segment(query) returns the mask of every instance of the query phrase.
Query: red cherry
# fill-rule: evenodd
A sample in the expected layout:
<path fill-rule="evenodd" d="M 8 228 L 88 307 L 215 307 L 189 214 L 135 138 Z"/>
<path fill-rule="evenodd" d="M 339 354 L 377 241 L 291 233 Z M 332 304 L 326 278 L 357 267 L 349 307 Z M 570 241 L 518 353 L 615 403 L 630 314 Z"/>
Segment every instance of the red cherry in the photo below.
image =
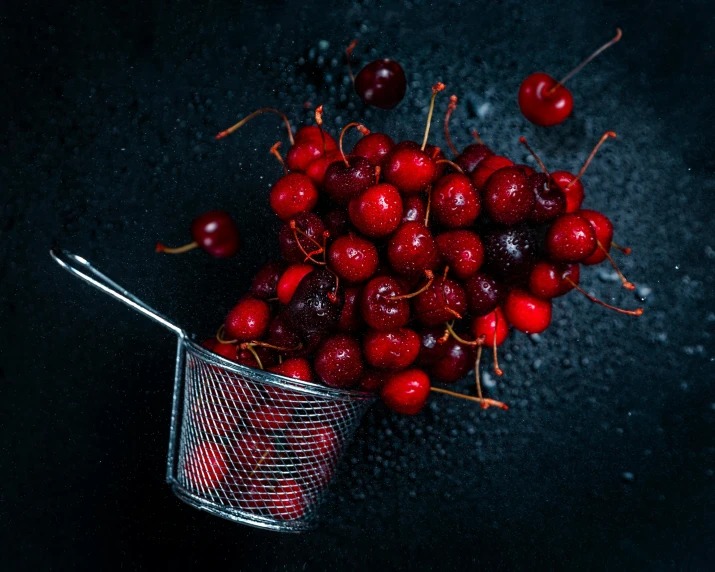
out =
<path fill-rule="evenodd" d="M 314 266 L 306 264 L 294 264 L 286 269 L 279 281 L 277 288 L 277 296 L 280 302 L 285 305 L 289 304 L 298 286 L 304 277 L 315 269 Z"/>
<path fill-rule="evenodd" d="M 529 278 L 529 288 L 532 293 L 540 298 L 548 300 L 564 295 L 574 288 L 574 284 L 578 284 L 580 277 L 580 268 L 578 264 L 553 263 L 545 261 L 541 261 L 534 267 Z"/>
<path fill-rule="evenodd" d="M 532 210 L 535 201 L 533 191 L 529 188 L 527 176 L 517 167 L 505 167 L 495 172 L 490 176 L 485 185 L 483 198 L 485 211 L 491 219 L 498 223 L 506 225 L 514 225 L 527 219 Z"/>
<path fill-rule="evenodd" d="M 171 254 L 182 254 L 199 246 L 215 258 L 223 258 L 230 257 L 236 254 L 240 247 L 240 234 L 235 223 L 228 214 L 222 211 L 210 211 L 199 216 L 192 222 L 190 230 L 193 242 L 177 248 L 169 248 L 160 243 L 156 244 L 156 251 Z"/>
<path fill-rule="evenodd" d="M 420 336 L 412 330 L 405 328 L 401 328 L 390 332 L 371 331 L 366 334 L 363 343 L 363 349 L 366 360 L 371 366 L 382 369 L 400 370 L 408 367 L 415 361 L 420 350 Z"/>
<path fill-rule="evenodd" d="M 403 210 L 401 222 L 424 222 L 426 217 L 426 204 L 423 198 L 417 195 L 412 195 L 404 199 L 403 204 Z"/>
<path fill-rule="evenodd" d="M 335 139 L 327 132 L 317 125 L 305 125 L 298 129 L 295 135 L 295 142 L 316 141 L 322 142 L 324 136 L 326 142 L 326 146 L 332 149 L 336 149 L 337 145 Z"/>
<path fill-rule="evenodd" d="M 381 390 L 383 386 L 387 383 L 391 373 L 387 371 L 367 369 L 359 385 L 359 389 L 364 391 L 375 392 Z"/>
<path fill-rule="evenodd" d="M 599 212 L 592 210 L 585 209 L 580 210 L 576 213 L 587 220 L 593 229 L 595 233 L 598 244 L 596 250 L 589 256 L 580 262 L 585 265 L 594 265 L 603 262 L 607 257 L 613 238 L 614 230 L 613 225 L 607 217 Z"/>
<path fill-rule="evenodd" d="M 426 152 L 419 149 L 415 143 L 415 147 L 396 146 L 385 158 L 383 164 L 382 175 L 387 182 L 395 186 L 403 193 L 407 195 L 418 193 L 426 188 L 433 180 L 436 170 L 436 166 L 434 162 Z"/>
<path fill-rule="evenodd" d="M 311 211 L 316 206 L 318 199 L 318 193 L 311 179 L 305 175 L 298 173 L 290 173 L 280 178 L 273 186 L 270 193 L 270 203 L 271 207 L 281 220 L 286 221 L 294 217 L 299 213 L 305 211 Z"/>
<path fill-rule="evenodd" d="M 360 330 L 364 324 L 360 313 L 359 302 L 361 291 L 360 287 L 346 287 L 344 295 L 345 300 L 343 305 L 338 323 L 338 331 L 345 333 L 354 333 Z"/>
<path fill-rule="evenodd" d="M 352 51 L 357 44 L 357 41 L 353 41 L 346 51 L 348 59 L 348 67 L 350 75 L 353 80 L 355 91 L 364 103 L 383 109 L 391 109 L 397 106 L 405 96 L 406 90 L 406 79 L 404 71 L 400 64 L 393 60 L 387 59 L 377 60 L 367 64 L 354 78 L 350 66 L 350 59 Z"/>
<path fill-rule="evenodd" d="M 448 228 L 460 228 L 469 226 L 474 223 L 481 209 L 481 202 L 478 194 L 467 175 L 456 173 L 443 176 L 436 184 L 432 191 L 431 200 L 431 206 L 433 215 L 438 222 Z"/>
<path fill-rule="evenodd" d="M 375 179 L 374 168 L 367 159 L 360 157 L 351 157 L 347 159 L 347 163 L 341 160 L 336 161 L 327 168 L 325 175 L 324 185 L 326 193 L 338 204 L 348 204 L 350 200 L 372 185 Z"/>
<path fill-rule="evenodd" d="M 275 446 L 270 437 L 260 433 L 243 433 L 231 443 L 232 447 L 230 454 L 230 459 L 241 471 L 249 474 L 255 472 L 259 466 L 268 466 L 275 455 Z"/>
<path fill-rule="evenodd" d="M 293 479 L 287 478 L 279 481 L 277 486 L 273 490 L 270 495 L 270 499 L 265 504 L 268 512 L 277 519 L 286 521 L 300 518 L 305 514 L 306 506 L 306 502 L 304 490 L 298 482 Z"/>
<path fill-rule="evenodd" d="M 449 333 L 444 326 L 424 329 L 420 335 L 420 350 L 416 362 L 419 367 L 429 367 L 445 356 L 449 348 L 447 342 L 449 338 Z"/>
<path fill-rule="evenodd" d="M 288 358 L 280 364 L 268 368 L 268 371 L 287 377 L 310 382 L 314 381 L 314 375 L 309 361 L 304 358 Z"/>
<path fill-rule="evenodd" d="M 399 191 L 392 185 L 383 183 L 369 187 L 358 196 L 351 200 L 349 206 L 349 215 L 352 222 L 359 231 L 370 237 L 376 238 L 386 236 L 393 233 L 400 224 L 403 211 L 403 203 Z"/>
<path fill-rule="evenodd" d="M 279 407 L 275 405 L 264 405 L 246 414 L 246 421 L 249 427 L 260 432 L 272 432 L 279 431 L 286 427 L 291 420 L 291 412 L 284 407 Z"/>
<path fill-rule="evenodd" d="M 450 267 L 459 280 L 465 280 L 474 275 L 480 268 L 484 261 L 484 251 L 482 243 L 478 235 L 472 231 L 464 230 L 455 230 L 440 234 L 435 239 L 442 263 Z"/>
<path fill-rule="evenodd" d="M 510 167 L 514 165 L 512 161 L 505 157 L 494 155 L 486 157 L 472 173 L 471 178 L 474 185 L 477 190 L 482 190 L 492 174 L 498 170 L 506 167 Z"/>
<path fill-rule="evenodd" d="M 426 290 L 415 297 L 413 302 L 415 313 L 420 322 L 428 326 L 435 326 L 464 315 L 467 309 L 467 300 L 465 292 L 458 282 L 447 278 L 437 277 Z"/>
<path fill-rule="evenodd" d="M 409 302 L 404 297 L 405 292 L 401 284 L 394 278 L 387 276 L 378 276 L 367 283 L 363 289 L 360 300 L 360 306 L 362 317 L 369 327 L 381 331 L 389 331 L 403 327 L 409 319 Z"/>
<path fill-rule="evenodd" d="M 506 296 L 506 289 L 494 279 L 486 274 L 482 273 L 477 273 L 465 282 L 464 287 L 467 298 L 468 308 L 473 315 L 480 316 L 485 315 L 493 311 L 503 300 Z"/>
<path fill-rule="evenodd" d="M 483 338 L 483 344 L 489 346 L 499 346 L 503 344 L 507 337 L 509 332 L 509 324 L 502 309 L 498 307 L 487 315 L 476 317 L 472 323 L 472 332 L 477 339 Z"/>
<path fill-rule="evenodd" d="M 446 348 L 445 355 L 435 362 L 430 368 L 430 375 L 437 381 L 444 383 L 453 383 L 465 377 L 474 366 L 476 358 L 474 348 L 460 343 L 451 337 L 445 343 Z"/>
<path fill-rule="evenodd" d="M 315 354 L 314 366 L 317 376 L 326 384 L 335 387 L 350 387 L 356 384 L 362 377 L 364 370 L 363 358 L 360 343 L 352 336 L 345 334 L 336 334 L 324 341 Z"/>
<path fill-rule="evenodd" d="M 544 300 L 523 289 L 516 288 L 511 290 L 503 307 L 505 315 L 508 321 L 514 328 L 527 334 L 533 334 L 540 333 L 546 330 L 551 322 L 552 312 L 552 304 L 550 300 Z"/>
<path fill-rule="evenodd" d="M 425 270 L 434 270 L 439 262 L 437 246 L 429 229 L 422 222 L 407 222 L 401 224 L 389 241 L 387 254 L 390 265 L 398 274 L 409 276 L 418 276 L 424 274 Z"/>
<path fill-rule="evenodd" d="M 286 437 L 286 446 L 293 451 L 297 458 L 328 462 L 335 460 L 340 452 L 340 439 L 334 428 L 324 422 L 307 420 L 299 425 L 297 424 L 288 429 Z"/>
<path fill-rule="evenodd" d="M 483 144 L 479 143 L 475 143 L 464 148 L 462 152 L 455 161 L 467 174 L 473 173 L 478 166 L 486 159 L 489 157 L 494 156 L 494 152 L 490 148 Z"/>
<path fill-rule="evenodd" d="M 537 224 L 542 224 L 551 221 L 566 211 L 566 198 L 564 194 L 557 185 L 553 184 L 548 176 L 542 173 L 535 173 L 528 178 L 528 186 L 534 195 L 535 199 L 533 208 L 528 217 L 529 220 Z"/>
<path fill-rule="evenodd" d="M 381 391 L 381 397 L 386 406 L 397 413 L 409 415 L 413 415 L 420 411 L 425 405 L 430 392 L 431 385 L 429 378 L 421 369 L 414 368 L 392 375 Z"/>
<path fill-rule="evenodd" d="M 351 283 L 361 283 L 372 277 L 377 269 L 379 260 L 377 250 L 374 244 L 368 240 L 356 235 L 350 234 L 336 239 L 329 248 L 328 257 L 331 267 L 340 277 Z"/>
<path fill-rule="evenodd" d="M 224 446 L 210 441 L 206 441 L 197 444 L 187 453 L 184 468 L 187 477 L 189 481 L 194 487 L 206 492 L 216 489 L 221 483 L 227 475 L 229 470 L 227 460 L 227 454 Z"/>
<path fill-rule="evenodd" d="M 323 236 L 325 229 L 322 221 L 318 215 L 308 212 L 300 212 L 292 219 L 284 223 L 279 231 L 279 244 L 282 256 L 288 263 L 302 263 L 307 261 L 310 254 L 316 255 L 321 253 Z"/>
<path fill-rule="evenodd" d="M 564 171 L 556 171 L 551 173 L 551 179 L 559 188 L 565 196 L 566 202 L 565 213 L 571 213 L 575 212 L 580 208 L 585 196 L 583 184 L 571 173 Z"/>
<path fill-rule="evenodd" d="M 285 263 L 281 261 L 270 261 L 263 266 L 256 274 L 252 282 L 251 292 L 255 297 L 266 300 L 277 296 L 277 286 L 280 278 L 286 267 Z"/>
<path fill-rule="evenodd" d="M 593 254 L 597 247 L 596 235 L 593 228 L 585 218 L 575 213 L 568 213 L 562 215 L 555 220 L 549 230 L 546 237 L 546 248 L 549 255 L 554 261 L 563 262 L 580 262 Z"/>
<path fill-rule="evenodd" d="M 362 157 L 368 160 L 374 165 L 380 165 L 385 157 L 396 143 L 387 135 L 383 133 L 370 133 L 358 141 L 351 152 L 351 156 Z"/>
<path fill-rule="evenodd" d="M 295 142 L 289 150 L 286 159 L 286 165 L 290 171 L 305 172 L 313 162 L 337 149 L 337 145 L 334 139 L 320 127 L 316 125 L 301 127 L 296 134 L 295 138 Z"/>
<path fill-rule="evenodd" d="M 202 346 L 219 355 L 227 359 L 235 361 L 237 354 L 237 346 L 234 344 L 222 343 L 214 338 L 209 338 L 201 343 Z"/>
<path fill-rule="evenodd" d="M 329 151 L 325 154 L 314 160 L 305 168 L 305 173 L 313 182 L 318 188 L 322 188 L 324 185 L 327 168 L 333 163 L 342 159 L 339 150 L 335 149 L 333 151 Z"/>
<path fill-rule="evenodd" d="M 267 331 L 270 320 L 270 307 L 265 301 L 252 297 L 247 297 L 242 300 L 229 312 L 224 323 L 225 333 L 229 338 L 243 342 L 261 339 Z"/>

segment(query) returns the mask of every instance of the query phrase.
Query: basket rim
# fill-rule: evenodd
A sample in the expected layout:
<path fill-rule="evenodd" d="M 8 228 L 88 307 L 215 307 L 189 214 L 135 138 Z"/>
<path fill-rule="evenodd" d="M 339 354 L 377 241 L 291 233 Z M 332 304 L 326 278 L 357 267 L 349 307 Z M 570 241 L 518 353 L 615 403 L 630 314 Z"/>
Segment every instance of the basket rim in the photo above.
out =
<path fill-rule="evenodd" d="M 295 391 L 318 397 L 348 401 L 374 401 L 377 397 L 375 393 L 350 389 L 335 388 L 313 382 L 305 381 L 262 370 L 251 368 L 225 358 L 209 350 L 190 338 L 186 337 L 184 342 L 191 354 L 197 354 L 202 359 L 218 365 L 227 370 L 250 377 L 253 381 L 257 381 L 261 383 Z"/>

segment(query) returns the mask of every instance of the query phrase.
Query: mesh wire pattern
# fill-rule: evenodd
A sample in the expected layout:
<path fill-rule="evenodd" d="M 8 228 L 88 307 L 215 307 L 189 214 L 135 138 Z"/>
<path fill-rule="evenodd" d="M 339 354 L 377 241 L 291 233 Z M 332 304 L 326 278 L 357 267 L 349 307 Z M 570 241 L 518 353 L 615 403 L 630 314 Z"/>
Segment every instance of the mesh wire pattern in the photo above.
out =
<path fill-rule="evenodd" d="M 314 528 L 317 523 L 317 509 L 332 478 L 342 451 L 374 398 L 372 394 L 326 387 L 244 367 L 225 359 L 186 339 L 183 345 L 185 352 L 183 410 L 179 438 L 173 484 L 175 494 L 191 505 L 230 520 L 281 531 L 299 531 Z"/>

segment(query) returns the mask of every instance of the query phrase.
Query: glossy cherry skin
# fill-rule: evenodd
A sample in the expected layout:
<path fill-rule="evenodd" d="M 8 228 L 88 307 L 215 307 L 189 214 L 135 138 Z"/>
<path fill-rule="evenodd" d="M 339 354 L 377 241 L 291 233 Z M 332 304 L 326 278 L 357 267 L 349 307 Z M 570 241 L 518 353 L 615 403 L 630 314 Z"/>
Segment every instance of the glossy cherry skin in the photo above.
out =
<path fill-rule="evenodd" d="M 556 171 L 551 173 L 551 179 L 561 190 L 564 194 L 566 199 L 566 205 L 565 212 L 570 213 L 575 212 L 580 209 L 584 199 L 585 194 L 583 185 L 580 180 L 575 181 L 575 175 L 565 171 Z"/>
<path fill-rule="evenodd" d="M 328 252 L 328 258 L 331 268 L 342 278 L 351 283 L 359 283 L 364 282 L 374 275 L 379 263 L 378 253 L 374 244 L 366 239 L 353 234 L 338 237 L 331 245 Z"/>
<path fill-rule="evenodd" d="M 408 415 L 413 415 L 419 412 L 424 406 L 429 396 L 431 386 L 429 378 L 425 372 L 416 368 L 393 374 L 381 390 L 381 397 L 386 406 L 397 413 Z"/>
<path fill-rule="evenodd" d="M 484 261 L 484 249 L 480 238 L 476 233 L 466 230 L 455 230 L 440 234 L 435 239 L 442 264 L 449 266 L 451 271 L 461 280 L 466 280 L 480 269 Z"/>
<path fill-rule="evenodd" d="M 444 325 L 437 327 L 425 328 L 420 334 L 420 350 L 415 364 L 420 367 L 429 367 L 445 356 L 449 348 L 447 341 L 444 337 L 446 329 Z"/>
<path fill-rule="evenodd" d="M 384 159 L 382 169 L 382 175 L 385 181 L 397 187 L 403 194 L 408 195 L 419 193 L 434 181 L 436 170 L 436 165 L 429 155 L 418 147 L 407 145 L 397 144 Z"/>
<path fill-rule="evenodd" d="M 485 211 L 492 220 L 498 223 L 511 226 L 526 220 L 529 216 L 534 205 L 534 192 L 529 188 L 527 176 L 517 167 L 506 167 L 496 171 L 490 176 L 485 185 L 483 195 L 483 202 Z"/>
<path fill-rule="evenodd" d="M 429 229 L 420 222 L 407 222 L 400 225 L 388 243 L 387 255 L 390 264 L 394 271 L 405 276 L 418 276 L 424 274 L 424 270 L 434 270 L 440 261 L 436 243 Z"/>
<path fill-rule="evenodd" d="M 366 324 L 375 330 L 384 331 L 395 330 L 404 326 L 409 319 L 409 303 L 407 299 L 401 299 L 393 300 L 392 297 L 406 294 L 404 288 L 395 278 L 387 276 L 378 276 L 366 284 L 361 294 L 360 303 L 361 314 Z"/>
<path fill-rule="evenodd" d="M 563 122 L 571 113 L 573 106 L 573 97 L 569 90 L 547 74 L 539 72 L 529 75 L 522 83 L 519 89 L 518 98 L 519 107 L 526 119 L 536 125 L 544 127 L 556 125 Z"/>
<path fill-rule="evenodd" d="M 416 316 L 421 323 L 427 326 L 436 326 L 455 319 L 455 315 L 446 309 L 447 307 L 461 316 L 467 312 L 467 300 L 465 292 L 458 282 L 449 278 L 445 279 L 441 276 L 436 278 L 428 289 L 413 299 L 413 307 Z"/>
<path fill-rule="evenodd" d="M 345 299 L 339 319 L 337 329 L 343 333 L 354 333 L 359 331 L 364 325 L 360 311 L 359 302 L 362 289 L 357 286 L 353 286 L 345 288 L 344 299 Z"/>
<path fill-rule="evenodd" d="M 346 334 L 336 334 L 323 342 L 316 352 L 314 363 L 315 371 L 321 381 L 333 387 L 350 387 L 358 383 L 364 372 L 364 363 L 360 342 L 353 336 Z"/>
<path fill-rule="evenodd" d="M 287 358 L 280 364 L 268 368 L 268 371 L 284 376 L 305 381 L 314 381 L 313 371 L 309 361 L 304 358 Z"/>
<path fill-rule="evenodd" d="M 587 220 L 595 232 L 596 238 L 601 247 L 597 247 L 593 254 L 582 260 L 580 264 L 589 265 L 594 265 L 603 262 L 607 257 L 607 253 L 610 249 L 613 238 L 614 230 L 613 225 L 607 217 L 598 211 L 583 209 L 576 213 Z"/>
<path fill-rule="evenodd" d="M 295 172 L 305 172 L 312 162 L 338 148 L 335 141 L 329 134 L 325 133 L 325 146 L 320 133 L 320 129 L 316 126 L 307 126 L 299 129 L 295 136 L 295 143 L 289 150 L 286 157 L 286 164 L 289 170 Z"/>
<path fill-rule="evenodd" d="M 196 444 L 187 454 L 185 465 L 185 470 L 192 483 L 200 489 L 204 491 L 209 491 L 218 487 L 222 482 L 229 472 L 228 457 L 226 450 L 224 446 L 210 441 L 206 441 Z"/>
<path fill-rule="evenodd" d="M 540 333 L 546 330 L 550 324 L 552 315 L 552 304 L 550 300 L 544 300 L 525 290 L 519 288 L 515 288 L 510 291 L 504 304 L 503 309 L 508 322 L 516 329 L 527 334 L 533 334 Z"/>
<path fill-rule="evenodd" d="M 271 321 L 268 330 L 266 341 L 275 346 L 285 348 L 294 348 L 300 344 L 301 340 L 297 333 L 292 328 L 285 310 L 281 310 Z"/>
<path fill-rule="evenodd" d="M 239 364 L 256 369 L 261 369 L 254 354 L 247 349 L 238 349 L 236 356 L 236 360 Z M 266 348 L 260 347 L 255 347 L 254 350 L 260 359 L 261 363 L 264 367 L 272 366 L 276 361 L 275 353 Z"/>
<path fill-rule="evenodd" d="M 298 129 L 294 136 L 295 143 L 299 143 L 309 141 L 318 141 L 322 143 L 323 137 L 324 135 L 328 150 L 335 149 L 337 146 L 335 139 L 327 132 L 316 125 L 304 125 Z"/>
<path fill-rule="evenodd" d="M 490 347 L 495 345 L 498 346 L 502 345 L 508 336 L 509 330 L 509 324 L 503 311 L 499 306 L 495 310 L 486 315 L 477 317 L 473 320 L 471 328 L 472 332 L 476 339 L 483 338 L 483 344 Z"/>
<path fill-rule="evenodd" d="M 477 273 L 465 281 L 464 286 L 465 293 L 467 297 L 467 303 L 469 310 L 472 315 L 479 316 L 485 315 L 493 311 L 506 298 L 507 292 L 506 288 L 489 275 L 482 273 Z"/>
<path fill-rule="evenodd" d="M 392 109 L 398 105 L 404 97 L 406 92 L 406 78 L 403 68 L 396 61 L 388 59 L 381 59 L 369 63 L 355 76 L 354 89 L 364 103 L 383 109 Z"/>
<path fill-rule="evenodd" d="M 388 236 L 394 232 L 400 224 L 403 212 L 403 202 L 397 187 L 384 183 L 369 187 L 350 201 L 348 212 L 352 223 L 361 233 L 373 238 Z"/>
<path fill-rule="evenodd" d="M 325 174 L 324 187 L 327 194 L 338 204 L 345 205 L 367 188 L 374 184 L 375 178 L 375 169 L 369 161 L 362 157 L 350 157 L 348 160 L 349 166 L 342 160 L 335 161 L 327 169 Z"/>
<path fill-rule="evenodd" d="M 356 156 L 363 157 L 370 161 L 373 165 L 380 165 L 385 157 L 394 146 L 394 140 L 385 133 L 371 133 L 361 138 L 355 145 L 350 156 Z"/>
<path fill-rule="evenodd" d="M 360 390 L 373 392 L 380 391 L 385 385 L 392 374 L 390 371 L 367 369 L 360 382 L 359 387 Z"/>
<path fill-rule="evenodd" d="M 380 369 L 401 370 L 410 366 L 416 359 L 420 350 L 420 336 L 412 330 L 407 328 L 401 328 L 390 332 L 370 331 L 365 335 L 363 342 L 363 351 L 367 362 L 372 366 Z"/>
<path fill-rule="evenodd" d="M 344 300 L 342 288 L 336 289 L 336 278 L 329 270 L 322 268 L 313 271 L 302 279 L 287 306 L 287 313 L 291 325 L 296 332 L 307 341 L 323 335 L 335 329 L 337 325 Z"/>
<path fill-rule="evenodd" d="M 334 149 L 312 161 L 305 169 L 305 173 L 313 182 L 318 188 L 324 188 L 325 176 L 328 167 L 333 163 L 339 160 L 343 157 L 338 149 Z"/>
<path fill-rule="evenodd" d="M 270 261 L 261 267 L 254 277 L 251 288 L 251 293 L 256 297 L 265 300 L 271 298 L 275 298 L 277 294 L 277 287 L 280 277 L 286 268 L 286 264 L 282 261 Z"/>
<path fill-rule="evenodd" d="M 318 199 L 318 193 L 316 188 L 310 178 L 303 174 L 299 173 L 289 173 L 279 179 L 274 185 L 271 190 L 269 199 L 271 207 L 281 220 L 287 221 L 294 217 L 299 213 L 305 211 L 311 211 L 316 206 Z"/>
<path fill-rule="evenodd" d="M 475 351 L 471 346 L 467 346 L 459 343 L 450 337 L 446 344 L 446 350 L 445 355 L 434 363 L 429 370 L 431 377 L 440 382 L 445 383 L 453 383 L 465 377 L 474 366 L 475 362 Z M 467 336 L 460 336 L 464 339 Z"/>
<path fill-rule="evenodd" d="M 292 219 L 295 223 L 296 228 L 306 234 L 315 241 L 314 242 L 299 232 L 294 233 L 291 227 L 291 221 L 284 222 L 279 231 L 279 243 L 281 254 L 286 261 L 290 263 L 301 263 L 305 262 L 306 254 L 313 252 L 317 249 L 315 242 L 322 244 L 323 240 L 323 233 L 325 229 L 321 218 L 316 214 L 308 212 L 300 212 Z M 296 242 L 296 234 L 299 238 Z"/>
<path fill-rule="evenodd" d="M 210 338 L 205 340 L 201 344 L 202 346 L 219 355 L 227 359 L 235 361 L 237 356 L 237 346 L 234 344 L 219 343 L 215 338 Z"/>
<path fill-rule="evenodd" d="M 485 251 L 485 260 L 487 269 L 498 278 L 510 283 L 517 283 L 527 279 L 538 258 L 537 248 L 538 242 L 535 231 L 527 225 L 520 225 L 504 229 L 490 229 L 482 233 L 482 240 Z"/>
<path fill-rule="evenodd" d="M 492 155 L 487 157 L 486 157 L 472 173 L 471 178 L 474 185 L 477 190 L 482 190 L 484 187 L 487 181 L 493 173 L 500 169 L 513 166 L 514 164 L 511 160 L 502 156 Z"/>
<path fill-rule="evenodd" d="M 579 284 L 580 274 L 580 268 L 578 264 L 556 263 L 545 261 L 540 261 L 534 268 L 529 278 L 529 291 L 540 298 L 548 300 L 564 295 L 575 287 L 569 281 L 569 280 L 575 284 Z"/>
<path fill-rule="evenodd" d="M 240 249 L 240 234 L 235 222 L 225 211 L 211 211 L 202 214 L 192 221 L 190 231 L 193 241 L 212 256 L 216 258 L 224 258 L 234 256 Z"/>
<path fill-rule="evenodd" d="M 455 161 L 464 171 L 468 175 L 472 173 L 482 162 L 486 158 L 494 155 L 494 152 L 490 148 L 483 144 L 477 143 L 473 143 L 464 148 L 462 152 Z"/>
<path fill-rule="evenodd" d="M 546 236 L 546 249 L 552 260 L 559 262 L 580 262 L 586 259 L 596 251 L 597 246 L 596 233 L 587 219 L 576 213 L 567 213 L 555 219 Z"/>
<path fill-rule="evenodd" d="M 453 173 L 444 176 L 437 182 L 432 191 L 432 202 L 431 206 L 433 215 L 437 222 L 450 229 L 463 228 L 472 225 L 477 218 L 481 209 L 480 197 L 468 176 L 457 173 Z"/>
<path fill-rule="evenodd" d="M 533 207 L 528 217 L 528 220 L 537 224 L 542 224 L 553 220 L 566 211 L 566 197 L 557 185 L 552 183 L 547 175 L 540 173 L 535 173 L 528 178 L 528 186 L 533 193 L 535 199 Z"/>
<path fill-rule="evenodd" d="M 403 210 L 401 222 L 424 222 L 426 215 L 426 204 L 423 198 L 417 195 L 412 195 L 405 198 L 403 202 Z"/>
<path fill-rule="evenodd" d="M 243 342 L 261 339 L 267 331 L 270 320 L 270 307 L 265 301 L 252 297 L 246 297 L 237 304 L 229 313 L 226 318 L 224 325 L 226 336 L 231 339 L 236 339 L 240 342 Z"/>
<path fill-rule="evenodd" d="M 281 304 L 288 305 L 292 298 L 295 291 L 302 280 L 305 276 L 315 270 L 315 267 L 309 264 L 293 264 L 287 268 L 281 276 L 277 287 L 276 294 Z"/>

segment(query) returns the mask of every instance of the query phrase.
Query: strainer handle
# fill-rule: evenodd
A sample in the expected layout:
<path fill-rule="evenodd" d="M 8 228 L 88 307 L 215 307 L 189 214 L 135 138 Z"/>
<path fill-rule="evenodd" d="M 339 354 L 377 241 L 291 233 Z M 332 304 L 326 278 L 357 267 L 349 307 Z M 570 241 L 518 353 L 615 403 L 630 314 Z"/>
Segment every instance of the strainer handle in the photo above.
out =
<path fill-rule="evenodd" d="M 64 269 L 103 292 L 111 296 L 152 319 L 175 333 L 182 339 L 187 337 L 186 333 L 178 326 L 173 323 L 167 318 L 152 308 L 95 268 L 84 258 L 59 248 L 53 248 L 49 251 L 53 259 Z"/>

